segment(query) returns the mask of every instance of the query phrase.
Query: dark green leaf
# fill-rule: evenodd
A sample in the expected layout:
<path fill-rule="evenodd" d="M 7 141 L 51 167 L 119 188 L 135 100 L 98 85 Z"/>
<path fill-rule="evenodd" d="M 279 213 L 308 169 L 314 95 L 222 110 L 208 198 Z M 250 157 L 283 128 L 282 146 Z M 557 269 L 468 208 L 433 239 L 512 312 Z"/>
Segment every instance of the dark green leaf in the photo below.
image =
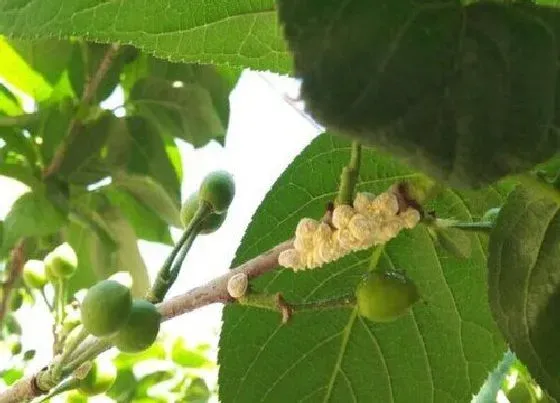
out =
<path fill-rule="evenodd" d="M 162 243 L 170 245 L 173 243 L 168 225 L 161 219 L 159 215 L 137 200 L 134 196 L 127 192 L 117 189 L 113 184 L 103 189 L 103 193 L 108 197 L 112 204 L 119 207 L 123 214 L 133 227 L 138 238 L 148 241 Z"/>
<path fill-rule="evenodd" d="M 540 386 L 548 391 L 556 399 L 560 399 L 560 352 L 557 348 L 557 342 L 560 336 L 560 265 L 560 203 L 541 194 L 519 186 L 509 197 L 501 210 L 490 240 L 490 253 L 488 258 L 489 278 L 489 298 L 494 317 L 512 349 L 529 370 Z"/>
<path fill-rule="evenodd" d="M 33 123 L 31 127 L 32 135 L 41 139 L 41 146 L 40 150 L 44 163 L 48 164 L 54 155 L 56 149 L 67 134 L 69 125 L 74 113 L 72 101 L 68 99 L 63 102 L 42 110 L 38 121 Z"/>
<path fill-rule="evenodd" d="M 76 253 L 78 258 L 78 268 L 76 274 L 68 280 L 68 293 L 70 297 L 77 291 L 81 289 L 87 289 L 96 283 L 99 279 L 93 266 L 92 257 L 92 243 L 96 241 L 96 234 L 86 227 L 72 221 L 65 230 L 65 240 L 69 243 Z"/>
<path fill-rule="evenodd" d="M 182 0 L 172 0 L 166 4 L 128 2 L 120 4 L 98 0 L 76 0 L 61 6 L 60 2 L 30 3 L 3 0 L 0 4 L 0 34 L 28 37 L 76 36 L 84 37 L 97 42 L 109 42 L 129 43 L 159 57 L 179 61 L 200 61 L 208 63 L 219 63 L 251 67 L 257 69 L 273 69 L 286 72 L 290 67 L 290 60 L 279 31 L 273 0 L 266 0 L 254 3 L 228 2 L 213 6 L 202 0 L 191 1 L 186 3 Z"/>
<path fill-rule="evenodd" d="M 180 202 L 180 183 L 175 169 L 166 151 L 166 147 L 162 138 L 148 121 L 138 117 L 131 117 L 126 119 L 127 126 L 130 145 L 130 155 L 127 165 L 127 170 L 132 173 L 151 176 L 164 187 L 174 200 Z M 124 132 L 119 132 L 120 136 L 128 135 Z"/>
<path fill-rule="evenodd" d="M 67 177 L 72 175 L 79 174 L 83 167 L 94 160 L 99 156 L 99 153 L 103 147 L 110 133 L 110 128 L 114 123 L 117 118 L 113 115 L 109 113 L 104 113 L 100 118 L 79 128 L 79 132 L 68 145 L 63 159 L 59 169 L 59 172 L 62 177 Z M 104 175 L 101 171 L 100 176 Z"/>
<path fill-rule="evenodd" d="M 2 163 L 0 166 L 0 175 L 13 178 L 33 188 L 39 186 L 40 182 L 33 174 L 30 168 L 24 164 L 12 163 Z"/>
<path fill-rule="evenodd" d="M 294 314 L 288 325 L 282 325 L 279 313 L 228 304 L 224 309 L 219 355 L 219 392 L 222 401 L 233 402 L 351 401 L 412 402 L 468 402 L 503 355 L 505 344 L 491 316 L 486 299 L 486 245 L 484 237 L 468 234 L 473 246 L 470 259 L 449 259 L 449 255 L 433 242 L 426 228 L 420 225 L 413 230 L 404 231 L 381 250 L 377 267 L 381 269 L 404 269 L 417 285 L 425 303 L 416 304 L 411 313 L 392 323 L 376 324 L 360 318 L 353 308 Z M 324 215 L 326 205 L 336 197 L 341 170 L 350 158 L 350 143 L 325 134 L 312 142 L 281 176 L 257 210 L 240 246 L 232 266 L 242 263 L 291 237 L 299 220 L 304 217 L 320 218 Z M 252 289 L 270 293 L 281 292 L 287 301 L 296 303 L 318 301 L 351 293 L 370 264 L 371 250 L 350 255 L 318 269 L 295 273 L 290 270 L 282 270 L 264 275 L 251 282 Z M 436 211 L 437 215 L 466 221 L 503 202 L 502 188 L 491 188 L 478 192 L 459 192 L 445 190 L 427 207 Z M 399 181 L 422 182 L 422 176 L 369 148 L 364 148 L 358 190 L 379 193 Z"/>
<path fill-rule="evenodd" d="M 178 228 L 182 228 L 180 217 L 180 205 L 171 198 L 163 187 L 148 176 L 132 175 L 127 175 L 121 171 L 113 176 L 115 186 L 131 194 L 140 202 L 157 214 L 169 224 Z"/>
<path fill-rule="evenodd" d="M 211 393 L 205 381 L 201 378 L 194 378 L 191 382 L 188 388 L 185 392 L 180 402 L 197 403 L 205 403 L 210 399 Z"/>
<path fill-rule="evenodd" d="M 462 6 L 458 0 L 417 1 L 353 0 L 342 6 L 335 0 L 278 0 L 279 12 L 294 59 L 296 75 L 302 79 L 302 96 L 310 113 L 322 124 L 403 158 L 407 163 L 455 184 L 479 185 L 491 182 L 505 175 L 525 170 L 553 155 L 560 147 L 560 135 L 553 127 L 558 56 L 554 35 L 541 19 L 531 16 L 527 9 L 535 6 L 481 2 Z M 551 8 L 547 13 L 558 13 Z"/>
<path fill-rule="evenodd" d="M 171 81 L 152 77 L 139 80 L 132 89 L 130 95 L 130 101 L 136 108 L 138 113 L 151 121 L 162 133 L 183 139 L 187 141 L 196 147 L 201 147 L 208 143 L 211 139 L 224 136 L 226 128 L 220 119 L 220 116 L 215 108 L 211 94 L 198 80 L 184 83 L 179 87 L 175 87 Z"/>
<path fill-rule="evenodd" d="M 124 368 L 120 368 L 117 373 L 117 377 L 112 387 L 106 392 L 107 396 L 114 399 L 119 403 L 128 403 L 130 402 L 137 384 L 137 381 L 131 368 L 128 367 Z"/>
<path fill-rule="evenodd" d="M 16 200 L 4 221 L 4 236 L 2 249 L 6 250 L 15 244 L 19 238 L 24 237 L 44 236 L 58 231 L 66 222 L 64 216 L 40 191 L 26 193 Z"/>
<path fill-rule="evenodd" d="M 467 234 L 462 230 L 454 228 L 435 228 L 436 239 L 440 246 L 454 256 L 458 258 L 467 259 L 471 254 L 472 249 L 471 245 L 471 241 Z"/>
<path fill-rule="evenodd" d="M 35 165 L 37 158 L 37 152 L 31 138 L 26 136 L 22 130 L 7 128 L 0 131 L 0 138 L 6 143 L 4 149 L 8 154 L 11 153 L 23 156 L 26 162 L 31 166 Z M 6 162 L 8 161 L 9 155 L 4 156 Z"/>
<path fill-rule="evenodd" d="M 241 69 L 227 66 L 219 66 L 194 64 L 176 63 L 172 63 L 150 57 L 147 62 L 148 66 L 146 70 L 154 76 L 161 77 L 173 82 L 179 82 L 185 84 L 198 84 L 207 90 L 211 96 L 213 105 L 221 121 L 223 127 L 227 128 L 229 120 L 229 95 L 237 82 L 241 73 Z"/>
<path fill-rule="evenodd" d="M 79 98 L 83 94 L 85 83 L 90 81 L 97 71 L 107 52 L 110 48 L 110 45 L 82 42 L 74 45 L 68 71 L 70 82 L 75 93 Z M 107 98 L 114 90 L 119 83 L 120 73 L 124 64 L 130 60 L 131 53 L 138 52 L 133 48 L 128 46 L 119 50 L 116 57 L 112 61 L 107 71 L 98 86 L 93 101 L 99 102 Z"/>

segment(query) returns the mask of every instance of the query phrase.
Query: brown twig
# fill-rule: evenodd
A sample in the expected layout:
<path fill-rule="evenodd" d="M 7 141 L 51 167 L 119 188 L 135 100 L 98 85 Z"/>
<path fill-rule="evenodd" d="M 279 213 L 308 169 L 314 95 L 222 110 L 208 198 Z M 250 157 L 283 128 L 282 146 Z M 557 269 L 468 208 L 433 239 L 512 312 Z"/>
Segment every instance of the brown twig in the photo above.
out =
<path fill-rule="evenodd" d="M 21 239 L 11 251 L 10 256 L 10 262 L 8 270 L 8 276 L 2 286 L 2 299 L 0 303 L 0 324 L 2 324 L 4 317 L 8 311 L 8 307 L 13 288 L 18 280 L 21 276 L 24 263 L 25 263 L 24 244 L 26 243 Z"/>
<path fill-rule="evenodd" d="M 107 50 L 91 80 L 86 81 L 80 103 L 79 113 L 89 106 L 94 97 L 98 87 L 105 76 L 117 54 L 119 48 L 119 44 L 112 44 Z M 80 120 L 79 116 L 75 116 L 70 122 L 66 135 L 63 141 L 57 149 L 49 165 L 43 170 L 43 178 L 47 178 L 57 173 L 61 166 L 67 150 L 69 146 L 79 134 L 81 130 Z"/>
<path fill-rule="evenodd" d="M 252 259 L 223 275 L 212 280 L 203 286 L 195 288 L 183 294 L 169 299 L 158 305 L 158 309 L 162 316 L 164 321 L 214 303 L 226 303 L 232 300 L 227 290 L 228 281 L 234 274 L 245 273 L 248 278 L 255 278 L 278 268 L 278 257 L 281 252 L 292 247 L 293 240 L 287 240 L 264 253 Z M 48 366 L 34 375 L 20 380 L 15 383 L 7 390 L 0 394 L 0 403 L 18 403 L 44 394 L 49 391 L 37 386 L 49 381 L 44 379 L 48 371 Z M 90 338 L 80 347 L 79 351 L 85 351 L 97 345 L 101 346 L 103 342 L 95 338 Z"/>

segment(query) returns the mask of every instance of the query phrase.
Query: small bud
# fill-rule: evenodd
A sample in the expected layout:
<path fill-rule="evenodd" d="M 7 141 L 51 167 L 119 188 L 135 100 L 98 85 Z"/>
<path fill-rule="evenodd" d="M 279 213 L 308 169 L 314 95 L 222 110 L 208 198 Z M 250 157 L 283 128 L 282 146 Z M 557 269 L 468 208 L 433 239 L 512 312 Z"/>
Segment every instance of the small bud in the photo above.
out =
<path fill-rule="evenodd" d="M 313 244 L 314 246 L 322 244 L 322 243 L 330 241 L 332 234 L 333 230 L 331 228 L 327 223 L 321 222 L 318 227 L 313 237 Z"/>
<path fill-rule="evenodd" d="M 244 296 L 247 290 L 248 286 L 248 276 L 244 273 L 237 273 L 229 278 L 227 285 L 227 289 L 230 296 L 235 299 L 240 298 Z"/>

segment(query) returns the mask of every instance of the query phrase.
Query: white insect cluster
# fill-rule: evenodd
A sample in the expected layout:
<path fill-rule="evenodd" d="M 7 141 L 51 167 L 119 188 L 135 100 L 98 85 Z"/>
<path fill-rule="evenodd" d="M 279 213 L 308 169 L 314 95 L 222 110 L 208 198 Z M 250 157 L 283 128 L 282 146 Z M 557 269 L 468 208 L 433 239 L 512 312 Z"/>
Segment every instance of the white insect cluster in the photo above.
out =
<path fill-rule="evenodd" d="M 298 223 L 295 233 L 294 248 L 283 251 L 279 256 L 279 264 L 295 271 L 316 268 L 324 264 L 338 259 L 352 252 L 370 248 L 376 245 L 383 244 L 397 236 L 401 230 L 414 228 L 420 220 L 420 214 L 416 209 L 412 208 L 399 212 L 399 205 L 397 196 L 391 189 L 377 196 L 366 192 L 357 194 L 352 206 L 348 205 L 339 205 L 335 207 L 332 216 L 332 223 L 322 222 L 309 218 L 304 218 Z"/>

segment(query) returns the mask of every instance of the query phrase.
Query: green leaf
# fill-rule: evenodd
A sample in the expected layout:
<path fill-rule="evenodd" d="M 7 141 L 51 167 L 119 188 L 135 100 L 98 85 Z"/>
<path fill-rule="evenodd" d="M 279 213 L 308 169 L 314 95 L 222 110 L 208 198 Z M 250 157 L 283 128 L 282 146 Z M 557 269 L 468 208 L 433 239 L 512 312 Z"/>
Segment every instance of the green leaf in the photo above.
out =
<path fill-rule="evenodd" d="M 6 152 L 23 156 L 27 163 L 31 166 L 35 165 L 37 158 L 37 153 L 35 147 L 31 139 L 26 136 L 23 131 L 13 128 L 6 128 L 0 131 L 0 138 L 6 143 L 4 149 Z M 14 162 L 10 160 L 9 155 L 4 155 L 4 162 Z"/>
<path fill-rule="evenodd" d="M 18 368 L 11 368 L 0 372 L 0 376 L 6 384 L 8 386 L 10 386 L 18 380 L 22 378 L 24 374 L 23 370 L 22 370 Z"/>
<path fill-rule="evenodd" d="M 200 85 L 208 91 L 211 97 L 213 105 L 221 121 L 223 127 L 227 128 L 229 120 L 229 95 L 238 81 L 242 68 L 233 68 L 229 66 L 221 66 L 179 63 L 172 63 L 149 57 L 147 63 L 148 65 L 147 70 L 149 74 L 166 79 L 173 82 L 177 82 Z"/>
<path fill-rule="evenodd" d="M 138 114 L 150 120 L 162 133 L 183 139 L 196 147 L 201 147 L 208 143 L 212 138 L 224 136 L 226 130 L 214 106 L 210 93 L 204 86 L 197 82 L 188 82 L 179 87 L 175 87 L 171 81 L 151 77 L 139 80 L 131 90 L 129 101 L 134 105 Z"/>
<path fill-rule="evenodd" d="M 115 186 L 133 195 L 138 201 L 142 203 L 148 208 L 152 210 L 169 224 L 178 228 L 182 228 L 180 217 L 180 205 L 171 198 L 163 187 L 148 176 L 133 175 L 129 175 L 120 171 L 113 176 Z"/>
<path fill-rule="evenodd" d="M 143 296 L 150 285 L 146 266 L 140 254 L 137 242 L 138 240 L 133 228 L 117 207 L 111 207 L 101 212 L 102 216 L 117 242 L 118 247 L 111 265 L 103 268 L 98 264 L 98 268 L 104 271 L 97 274 L 103 279 L 118 271 L 127 271 L 131 274 L 133 281 L 132 292 L 134 296 Z M 99 241 L 95 246 L 100 249 L 99 254 L 100 257 L 107 255 L 107 251 Z"/>
<path fill-rule="evenodd" d="M 36 39 L 31 40 L 11 39 L 8 41 L 13 49 L 24 59 L 33 70 L 39 73 L 53 87 L 59 82 L 70 58 L 72 46 L 70 42 L 53 39 Z"/>
<path fill-rule="evenodd" d="M 173 146 L 165 144 L 161 137 L 149 122 L 139 117 L 131 117 L 126 119 L 126 123 L 127 131 L 122 131 L 117 134 L 125 138 L 120 140 L 121 143 L 126 142 L 130 145 L 130 152 L 127 162 L 126 169 L 131 173 L 150 176 L 162 185 L 167 191 L 170 196 L 179 203 L 180 201 L 180 183 L 179 178 L 166 150 Z"/>
<path fill-rule="evenodd" d="M 417 168 L 454 184 L 476 186 L 490 183 L 505 175 L 526 170 L 552 156 L 560 147 L 560 135 L 554 124 L 558 53 L 553 32 L 541 18 L 532 15 L 532 10 L 541 6 L 477 2 L 464 6 L 457 0 L 418 2 L 414 0 L 387 1 L 352 0 L 342 8 L 338 0 L 278 0 L 278 9 L 288 43 L 293 53 L 296 76 L 302 79 L 302 97 L 310 114 L 323 125 L 398 156 Z M 559 14 L 555 9 L 548 8 L 546 14 Z"/>
<path fill-rule="evenodd" d="M 9 116 L 15 116 L 20 115 L 24 113 L 19 101 L 17 97 L 2 84 L 0 82 L 0 112 L 4 113 Z"/>
<path fill-rule="evenodd" d="M 121 211 L 133 228 L 138 238 L 148 241 L 161 243 L 169 245 L 173 244 L 168 224 L 155 212 L 139 201 L 130 193 L 119 189 L 112 184 L 103 189 L 103 193 L 110 201 L 114 205 L 119 207 Z"/>
<path fill-rule="evenodd" d="M 516 360 L 515 354 L 510 351 L 507 351 L 502 360 L 494 370 L 489 374 L 487 379 L 477 394 L 470 403 L 479 403 L 496 402 L 497 396 L 507 376 L 512 365 Z"/>
<path fill-rule="evenodd" d="M 59 169 L 59 174 L 63 177 L 68 177 L 79 174 L 90 163 L 98 157 L 110 133 L 110 127 L 117 118 L 113 115 L 109 113 L 104 113 L 101 117 L 77 130 L 81 130 L 68 145 Z M 108 170 L 104 175 L 103 170 L 93 177 L 92 181 L 98 180 L 102 177 L 108 175 Z"/>
<path fill-rule="evenodd" d="M 69 98 L 64 101 L 41 110 L 38 121 L 32 123 L 30 129 L 33 136 L 40 139 L 41 146 L 40 150 L 42 158 L 45 164 L 49 163 L 53 157 L 57 148 L 68 132 L 69 125 L 74 115 L 74 109 L 72 101 Z"/>
<path fill-rule="evenodd" d="M 470 256 L 472 248 L 471 241 L 467 234 L 462 230 L 454 228 L 438 228 L 434 230 L 437 241 L 443 249 L 447 250 L 450 254 L 458 258 L 466 259 Z"/>
<path fill-rule="evenodd" d="M 7 39 L 0 37 L 0 60 L 3 60 L 0 64 L 0 76 L 9 83 L 36 100 L 41 101 L 49 98 L 52 93 L 53 89 L 47 80 L 39 73 L 34 70 L 11 45 Z M 5 5 L 0 2 L 0 10 Z M 0 15 L 4 13 L 0 11 Z"/>
<path fill-rule="evenodd" d="M 74 44 L 72 51 L 72 55 L 68 69 L 69 77 L 73 90 L 77 97 L 81 97 L 83 93 L 85 83 L 90 81 L 97 71 L 111 45 L 83 42 Z M 113 60 L 97 88 L 93 101 L 95 103 L 99 102 L 107 98 L 114 90 L 119 83 L 120 73 L 125 63 L 130 61 L 131 55 L 137 52 L 134 48 L 128 46 L 120 49 L 117 55 Z"/>
<path fill-rule="evenodd" d="M 285 72 L 289 70 L 291 63 L 279 30 L 273 0 L 266 0 L 254 3 L 224 3 L 217 7 L 209 7 L 206 2 L 199 0 L 186 3 L 181 0 L 171 0 L 164 5 L 160 3 L 128 3 L 119 4 L 97 0 L 79 0 L 66 3 L 55 1 L 39 4 L 29 4 L 3 0 L 0 4 L 0 34 L 8 34 L 17 37 L 67 37 L 71 36 L 86 37 L 91 41 L 129 43 L 159 57 L 176 61 L 201 61 L 207 63 L 220 63 L 251 67 L 255 69 L 272 69 Z"/>
<path fill-rule="evenodd" d="M 94 263 L 92 255 L 93 251 L 92 246 L 94 242 L 99 242 L 96 233 L 89 228 L 72 221 L 64 230 L 65 240 L 69 243 L 76 253 L 78 258 L 78 268 L 76 274 L 68 280 L 68 293 L 70 296 L 80 289 L 87 289 L 96 283 L 99 279 L 96 268 L 93 265 Z M 109 254 L 111 249 L 107 248 Z"/>
<path fill-rule="evenodd" d="M 212 363 L 208 359 L 206 355 L 201 352 L 194 349 L 189 349 L 186 344 L 184 339 L 182 337 L 178 337 L 174 342 L 172 346 L 171 355 L 173 362 L 187 368 L 198 368 L 211 367 Z"/>
<path fill-rule="evenodd" d="M 49 235 L 59 230 L 66 222 L 64 215 L 39 191 L 35 191 L 26 193 L 16 200 L 4 221 L 4 236 L 2 249 L 6 250 L 15 244 L 17 240 L 23 237 L 29 237 Z"/>
<path fill-rule="evenodd" d="M 558 315 L 560 308 L 560 216 L 560 204 L 544 195 L 519 186 L 508 198 L 501 210 L 490 240 L 490 251 L 488 259 L 489 297 L 493 315 L 510 346 L 517 356 L 527 367 L 540 386 L 547 390 L 552 397 L 560 400 L 560 353 L 556 347 L 560 328 L 560 319 Z"/>
<path fill-rule="evenodd" d="M 453 259 L 432 240 L 426 228 L 420 225 L 413 230 L 403 232 L 379 251 L 378 267 L 382 269 L 404 269 L 417 285 L 425 303 L 416 304 L 411 313 L 392 323 L 376 324 L 359 317 L 353 308 L 294 314 L 288 325 L 282 325 L 280 314 L 229 303 L 224 309 L 219 355 L 219 390 L 221 400 L 230 402 L 323 401 L 371 401 L 373 395 L 378 402 L 456 402 L 469 400 L 501 358 L 505 349 L 503 340 L 493 321 L 486 300 L 486 242 L 483 236 L 468 234 L 473 246 L 470 260 Z M 313 141 L 292 163 L 275 184 L 258 209 L 242 241 L 232 266 L 242 263 L 293 236 L 298 221 L 304 217 L 322 218 L 327 204 L 336 197 L 341 170 L 350 158 L 350 143 L 326 134 Z M 281 292 L 289 303 L 311 302 L 351 294 L 370 264 L 371 251 L 361 251 L 318 269 L 295 273 L 290 270 L 281 270 L 264 275 L 251 282 L 252 289 L 269 293 Z M 507 189 L 500 187 L 477 192 L 457 192 L 445 190 L 425 208 L 434 209 L 438 216 L 470 221 L 492 206 L 500 204 Z M 380 193 L 398 181 L 421 182 L 425 178 L 370 148 L 364 148 L 358 190 Z"/>

